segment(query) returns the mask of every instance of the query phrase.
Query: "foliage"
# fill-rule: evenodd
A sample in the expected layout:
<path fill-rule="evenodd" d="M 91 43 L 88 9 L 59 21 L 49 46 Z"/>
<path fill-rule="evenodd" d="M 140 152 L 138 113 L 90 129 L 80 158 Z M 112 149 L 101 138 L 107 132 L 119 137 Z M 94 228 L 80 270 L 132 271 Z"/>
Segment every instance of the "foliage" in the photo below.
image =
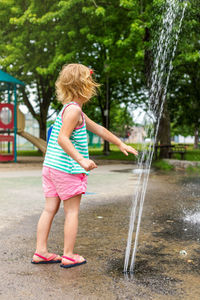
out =
<path fill-rule="evenodd" d="M 5 1 L 0 1 L 0 9 L 2 17 L 0 20 L 0 36 L 1 40 L 0 49 L 0 64 L 4 70 L 25 82 L 27 86 L 25 90 L 21 90 L 20 96 L 20 100 L 24 102 L 35 119 L 39 122 L 40 128 L 40 137 L 46 139 L 46 121 L 48 113 L 48 109 L 51 102 L 55 100 L 54 86 L 55 74 L 51 71 L 47 73 L 43 72 L 44 67 L 51 64 L 56 52 L 56 38 L 57 32 L 54 28 L 55 20 L 51 20 L 48 24 L 39 21 L 44 13 L 52 11 L 56 8 L 56 1 L 46 1 L 24 1 L 18 0 L 16 1 L 9 0 Z M 32 101 L 29 99 L 32 94 Z"/>
<path fill-rule="evenodd" d="M 33 116 L 39 121 L 41 137 L 45 138 L 46 132 L 46 122 L 50 105 L 55 110 L 59 110 L 61 106 L 56 101 L 54 83 L 63 64 L 74 62 L 82 63 L 94 69 L 96 80 L 101 83 L 100 94 L 84 107 L 85 112 L 98 123 L 106 125 L 106 112 L 109 116 L 109 125 L 111 130 L 122 136 L 126 130 L 125 126 L 133 126 L 128 108 L 132 102 L 136 107 L 147 102 L 146 88 L 151 69 L 155 42 L 159 36 L 162 17 L 165 7 L 165 0 L 147 0 L 143 1 L 131 0 L 90 1 L 82 0 L 65 0 L 59 1 L 51 0 L 31 0 L 1 0 L 0 5 L 0 66 L 6 71 L 27 83 L 26 89 L 20 92 L 20 100 L 26 104 Z M 180 37 L 168 94 L 168 105 L 172 122 L 172 129 L 174 134 L 193 134 L 195 129 L 199 128 L 200 98 L 199 84 L 200 80 L 200 65 L 199 42 L 200 28 L 199 23 L 200 7 L 198 1 L 192 0 L 188 3 L 182 31 Z"/>
<path fill-rule="evenodd" d="M 82 63 L 91 67 L 95 70 L 96 78 L 101 84 L 101 91 L 91 107 L 86 107 L 90 114 L 97 115 L 97 122 L 101 122 L 105 127 L 106 111 L 109 115 L 111 109 L 120 108 L 119 104 L 124 102 L 127 107 L 129 102 L 139 101 L 135 95 L 141 83 L 137 74 L 143 63 L 143 47 L 144 25 L 140 15 L 140 4 L 136 1 L 118 1 L 112 0 L 108 2 L 104 0 L 99 5 L 94 1 L 85 1 L 81 0 L 71 1 L 35 1 L 8 0 L 0 2 L 1 18 L 0 22 L 1 28 L 0 33 L 1 43 L 0 48 L 1 52 L 0 63 L 3 69 L 27 83 L 27 88 L 20 95 L 34 117 L 38 120 L 43 137 L 46 129 L 46 121 L 50 104 L 56 110 L 60 108 L 56 103 L 54 85 L 57 75 L 63 64 L 71 62 Z M 34 106 L 30 100 L 30 94 L 34 94 Z"/>
<path fill-rule="evenodd" d="M 200 24 L 200 9 L 198 1 L 192 0 L 190 4 L 188 3 L 186 14 L 178 46 L 177 54 L 174 63 L 174 70 L 170 82 L 170 87 L 168 96 L 171 120 L 173 121 L 172 128 L 174 134 L 180 134 L 185 136 L 190 135 L 194 135 L 195 130 L 200 130 L 200 88 L 199 84 L 200 80 L 200 57 L 199 46 Z"/>
<path fill-rule="evenodd" d="M 196 166 L 189 166 L 186 168 L 186 172 L 190 174 L 195 174 L 200 175 L 200 165 Z"/>
<path fill-rule="evenodd" d="M 165 171 L 170 171 L 174 169 L 174 166 L 167 162 L 163 160 L 157 160 L 159 161 L 154 161 L 152 165 L 154 168 Z"/>

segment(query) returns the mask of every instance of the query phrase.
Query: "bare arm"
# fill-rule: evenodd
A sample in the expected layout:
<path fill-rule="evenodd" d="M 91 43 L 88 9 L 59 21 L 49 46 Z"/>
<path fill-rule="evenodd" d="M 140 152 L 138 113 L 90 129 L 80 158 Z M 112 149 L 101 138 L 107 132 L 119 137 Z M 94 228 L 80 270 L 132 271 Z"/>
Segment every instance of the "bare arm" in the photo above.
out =
<path fill-rule="evenodd" d="M 118 146 L 121 151 L 126 155 L 128 155 L 127 151 L 135 155 L 138 155 L 138 152 L 132 147 L 127 145 L 121 141 L 118 137 L 113 134 L 103 126 L 99 125 L 93 121 L 85 114 L 86 125 L 87 129 L 95 134 L 99 136 L 105 140 L 114 144 Z"/>
<path fill-rule="evenodd" d="M 68 107 L 65 111 L 63 115 L 63 120 L 62 125 L 58 138 L 58 143 L 65 152 L 77 162 L 87 171 L 91 170 L 96 167 L 97 167 L 93 161 L 85 158 L 78 152 L 70 140 L 70 137 L 73 131 L 77 124 L 81 114 L 81 109 L 78 107 L 73 105 L 73 106 Z"/>

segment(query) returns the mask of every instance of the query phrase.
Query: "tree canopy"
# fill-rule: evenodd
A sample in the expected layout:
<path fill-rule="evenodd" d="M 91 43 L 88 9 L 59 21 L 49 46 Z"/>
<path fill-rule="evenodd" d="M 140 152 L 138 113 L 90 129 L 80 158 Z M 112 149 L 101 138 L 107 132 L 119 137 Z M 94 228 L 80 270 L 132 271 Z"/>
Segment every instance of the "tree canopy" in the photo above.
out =
<path fill-rule="evenodd" d="M 52 0 L 39 1 L 33 0 L 5 0 L 0 2 L 0 37 L 1 41 L 0 48 L 0 66 L 4 70 L 25 82 L 28 86 L 20 92 L 20 99 L 26 104 L 33 116 L 38 120 L 40 127 L 40 137 L 46 138 L 46 123 L 50 106 L 54 109 L 59 109 L 55 95 L 55 81 L 63 64 L 74 62 L 84 64 L 94 69 L 96 79 L 101 85 L 100 93 L 85 108 L 86 113 L 96 121 L 108 127 L 117 132 L 113 115 L 123 115 L 127 123 L 130 118 L 130 113 L 128 109 L 130 103 L 137 106 L 149 100 L 145 91 L 148 85 L 154 49 L 152 45 L 159 34 L 159 27 L 165 4 L 165 0 L 147 0 L 143 1 L 131 0 L 103 0 L 99 1 L 73 0 L 58 1 Z M 191 4 L 188 4 L 187 12 L 183 25 L 183 29 L 180 37 L 178 50 L 174 62 L 174 69 L 170 83 L 170 87 L 167 99 L 170 116 L 175 127 L 190 124 L 189 116 L 185 113 L 188 109 L 198 115 L 198 109 L 193 109 L 199 105 L 199 89 L 198 85 L 199 79 L 198 69 L 199 63 L 199 30 L 200 16 L 199 5 L 195 0 L 191 0 Z M 200 127 L 196 117 L 193 123 L 193 130 Z M 30 101 L 30 94 L 34 94 L 34 100 Z M 122 132 L 125 126 L 119 131 Z"/>
<path fill-rule="evenodd" d="M 198 1 L 192 1 L 188 8 L 183 25 L 182 32 L 175 61 L 174 62 L 174 70 L 173 75 L 171 78 L 169 92 L 169 106 L 171 118 L 173 123 L 172 128 L 178 134 L 188 135 L 189 134 L 196 137 L 195 142 L 195 146 L 198 146 L 200 123 L 200 84 L 199 86 L 200 78 L 200 43 L 199 39 L 200 33 L 200 7 Z"/>

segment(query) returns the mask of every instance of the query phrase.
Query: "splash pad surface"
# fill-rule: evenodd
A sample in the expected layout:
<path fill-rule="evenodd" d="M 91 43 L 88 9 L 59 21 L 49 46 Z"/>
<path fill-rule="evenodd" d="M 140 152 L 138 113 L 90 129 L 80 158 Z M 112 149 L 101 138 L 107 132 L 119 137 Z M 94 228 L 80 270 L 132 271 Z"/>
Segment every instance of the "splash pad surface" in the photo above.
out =
<path fill-rule="evenodd" d="M 199 282 L 199 245 L 200 227 L 184 220 L 185 212 L 198 212 L 199 194 L 199 181 L 195 178 L 176 173 L 151 173 L 147 193 L 147 199 L 143 214 L 134 276 L 124 276 L 123 271 L 124 252 L 129 224 L 129 210 L 134 184 L 135 175 L 126 171 L 131 169 L 134 165 L 111 165 L 109 166 L 100 166 L 89 179 L 88 193 L 97 193 L 85 196 L 81 204 L 79 230 L 75 250 L 82 255 L 87 258 L 87 264 L 66 272 L 58 266 L 33 266 L 30 262 L 35 244 L 35 231 L 37 222 L 43 207 L 43 197 L 41 193 L 41 168 L 18 170 L 0 171 L 1 183 L 1 226 L 1 254 L 2 259 L 1 268 L 1 295 L 7 298 L 11 297 L 22 298 L 27 294 L 30 300 L 38 298 L 42 300 L 52 297 L 58 299 L 107 299 L 111 300 L 122 299 L 157 299 L 198 299 L 200 291 Z M 49 250 L 62 254 L 64 213 L 61 207 L 54 221 L 49 242 Z M 187 255 L 179 255 L 182 250 L 186 251 Z M 23 189 L 26 182 L 26 191 Z"/>

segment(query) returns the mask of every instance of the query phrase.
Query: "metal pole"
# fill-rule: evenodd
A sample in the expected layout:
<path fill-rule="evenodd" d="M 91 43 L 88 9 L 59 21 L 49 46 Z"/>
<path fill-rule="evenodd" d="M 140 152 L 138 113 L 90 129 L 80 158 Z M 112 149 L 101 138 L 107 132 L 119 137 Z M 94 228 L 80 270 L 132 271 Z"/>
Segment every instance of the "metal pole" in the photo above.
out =
<path fill-rule="evenodd" d="M 10 103 L 10 97 L 11 99 L 10 94 L 10 82 L 8 85 L 8 103 Z"/>
<path fill-rule="evenodd" d="M 106 114 L 105 112 L 106 122 L 106 129 L 108 129 L 109 125 L 109 76 L 110 75 L 106 74 L 106 112 L 105 110 Z M 109 142 L 105 141 L 105 155 L 109 155 Z"/>
<path fill-rule="evenodd" d="M 16 83 L 14 86 L 14 162 L 17 162 L 17 98 L 16 87 Z"/>
<path fill-rule="evenodd" d="M 10 83 L 8 83 L 8 103 L 10 103 Z M 8 153 L 10 153 L 10 142 L 8 142 Z M 10 135 L 10 131 L 8 128 L 8 135 Z M 13 117 L 13 116 L 12 115 L 12 117 Z"/>

